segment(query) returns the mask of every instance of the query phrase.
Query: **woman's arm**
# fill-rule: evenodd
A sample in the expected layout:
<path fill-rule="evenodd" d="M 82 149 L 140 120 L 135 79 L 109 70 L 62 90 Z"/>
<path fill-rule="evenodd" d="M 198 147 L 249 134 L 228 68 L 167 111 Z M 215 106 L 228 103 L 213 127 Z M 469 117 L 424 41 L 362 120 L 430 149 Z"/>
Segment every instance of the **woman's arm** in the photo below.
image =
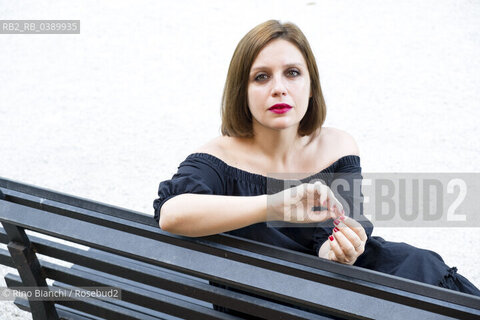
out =
<path fill-rule="evenodd" d="M 160 229 L 173 233 L 193 237 L 203 236 L 220 233 L 244 227 L 253 224 L 266 221 L 267 217 L 267 195 L 251 196 L 228 196 L 214 195 L 192 194 L 182 194 L 172 198 L 165 202 L 161 209 L 160 218 Z"/>
<path fill-rule="evenodd" d="M 335 197 L 333 193 L 326 185 L 316 182 L 293 187 L 272 195 L 246 196 L 231 196 L 196 194 L 187 193 L 176 196 L 166 201 L 161 208 L 159 224 L 162 230 L 177 234 L 193 237 L 205 236 L 229 231 L 257 223 L 268 221 L 285 221 L 295 223 L 305 223 L 320 222 L 343 215 L 343 209 L 341 204 Z M 314 207 L 324 206 L 323 211 L 313 211 Z"/>

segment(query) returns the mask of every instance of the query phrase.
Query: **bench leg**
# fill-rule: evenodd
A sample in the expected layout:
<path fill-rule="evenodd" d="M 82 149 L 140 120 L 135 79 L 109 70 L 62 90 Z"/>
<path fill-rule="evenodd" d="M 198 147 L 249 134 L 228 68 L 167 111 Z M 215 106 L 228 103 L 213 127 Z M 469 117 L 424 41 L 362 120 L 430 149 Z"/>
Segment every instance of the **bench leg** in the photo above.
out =
<path fill-rule="evenodd" d="M 48 291 L 47 284 L 37 257 L 27 236 L 23 228 L 14 225 L 3 223 L 4 228 L 7 234 L 9 241 L 7 246 L 13 261 L 16 266 L 24 287 L 29 287 L 33 288 L 37 287 L 41 287 Z M 29 298 L 29 302 L 33 320 L 59 320 L 53 301 L 31 301 Z"/>

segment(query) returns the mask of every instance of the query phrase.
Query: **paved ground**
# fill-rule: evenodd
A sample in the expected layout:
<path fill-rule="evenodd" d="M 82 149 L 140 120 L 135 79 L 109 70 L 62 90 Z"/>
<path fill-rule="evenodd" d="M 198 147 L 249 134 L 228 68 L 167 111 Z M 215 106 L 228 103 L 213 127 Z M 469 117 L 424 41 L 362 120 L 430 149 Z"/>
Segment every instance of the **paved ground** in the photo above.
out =
<path fill-rule="evenodd" d="M 227 68 L 236 43 L 252 26 L 271 18 L 293 21 L 302 28 L 311 42 L 318 61 L 328 108 L 327 125 L 347 130 L 356 138 L 360 147 L 364 172 L 479 172 L 480 129 L 478 125 L 480 93 L 480 4 L 475 1 L 352 1 L 239 1 L 234 4 L 217 1 L 99 1 L 14 2 L 0 1 L 0 19 L 81 19 L 81 35 L 0 35 L 0 176 L 149 213 L 159 181 L 170 178 L 181 160 L 201 144 L 219 134 L 219 105 Z M 394 241 L 403 241 L 439 252 L 448 264 L 457 266 L 461 273 L 480 286 L 479 255 L 480 229 L 476 228 L 377 228 L 374 233 Z M 30 319 L 8 302 L 1 302 L 2 319 Z"/>

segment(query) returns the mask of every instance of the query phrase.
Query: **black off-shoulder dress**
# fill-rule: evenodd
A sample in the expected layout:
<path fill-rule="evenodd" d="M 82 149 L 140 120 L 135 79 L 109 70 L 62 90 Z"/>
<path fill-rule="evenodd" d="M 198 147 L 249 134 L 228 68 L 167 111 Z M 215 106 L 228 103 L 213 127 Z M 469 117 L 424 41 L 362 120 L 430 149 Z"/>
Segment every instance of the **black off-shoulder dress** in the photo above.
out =
<path fill-rule="evenodd" d="M 352 216 L 362 224 L 366 231 L 368 238 L 365 248 L 365 252 L 357 259 L 354 265 L 401 277 L 480 296 L 480 291 L 470 282 L 458 273 L 455 267 L 451 268 L 445 264 L 441 257 L 435 252 L 414 247 L 405 243 L 389 242 L 380 237 L 372 236 L 373 225 L 363 215 L 361 201 L 357 202 L 351 188 L 340 188 L 337 195 L 346 201 L 345 211 L 347 215 Z M 220 159 L 207 153 L 195 153 L 188 156 L 180 165 L 177 172 L 171 179 L 160 183 L 158 194 L 159 198 L 154 201 L 155 219 L 159 220 L 160 209 L 167 200 L 177 195 L 187 193 L 244 196 L 253 196 L 278 192 L 285 188 L 284 180 L 278 180 L 255 174 L 230 166 Z M 320 247 L 332 233 L 333 223 L 329 222 L 306 227 L 290 226 L 286 223 L 273 227 L 263 222 L 229 232 L 227 233 L 293 250 L 317 255 Z M 361 174 L 360 157 L 353 155 L 349 155 L 341 158 L 320 172 L 302 180 L 300 182 L 310 182 L 315 179 L 320 179 L 329 185 L 338 178 L 343 178 L 349 180 L 362 178 Z M 354 203 L 360 204 L 353 207 Z"/>

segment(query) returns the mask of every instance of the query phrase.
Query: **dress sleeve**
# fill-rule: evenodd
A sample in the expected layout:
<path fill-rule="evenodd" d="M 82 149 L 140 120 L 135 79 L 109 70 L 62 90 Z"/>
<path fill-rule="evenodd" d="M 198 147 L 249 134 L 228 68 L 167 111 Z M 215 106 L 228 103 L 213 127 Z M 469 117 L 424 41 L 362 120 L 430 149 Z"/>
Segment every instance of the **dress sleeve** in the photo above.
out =
<path fill-rule="evenodd" d="M 198 158 L 192 158 L 190 155 L 186 160 L 181 163 L 177 171 L 170 180 L 167 180 L 160 183 L 158 191 L 158 197 L 153 203 L 155 220 L 159 223 L 161 208 L 165 202 L 175 196 L 186 193 L 203 194 L 223 194 L 223 185 L 224 185 L 222 176 L 214 166 L 204 159 Z"/>
<path fill-rule="evenodd" d="M 372 235 L 373 225 L 363 214 L 363 194 L 361 191 L 361 183 L 363 178 L 361 173 L 360 158 L 352 155 L 339 159 L 333 172 L 324 180 L 334 193 L 338 200 L 342 203 L 346 215 L 358 221 L 364 228 L 368 238 Z M 313 236 L 314 245 L 314 249 L 317 255 L 321 246 L 333 232 L 333 223 L 329 221 L 320 224 L 317 228 Z"/>

